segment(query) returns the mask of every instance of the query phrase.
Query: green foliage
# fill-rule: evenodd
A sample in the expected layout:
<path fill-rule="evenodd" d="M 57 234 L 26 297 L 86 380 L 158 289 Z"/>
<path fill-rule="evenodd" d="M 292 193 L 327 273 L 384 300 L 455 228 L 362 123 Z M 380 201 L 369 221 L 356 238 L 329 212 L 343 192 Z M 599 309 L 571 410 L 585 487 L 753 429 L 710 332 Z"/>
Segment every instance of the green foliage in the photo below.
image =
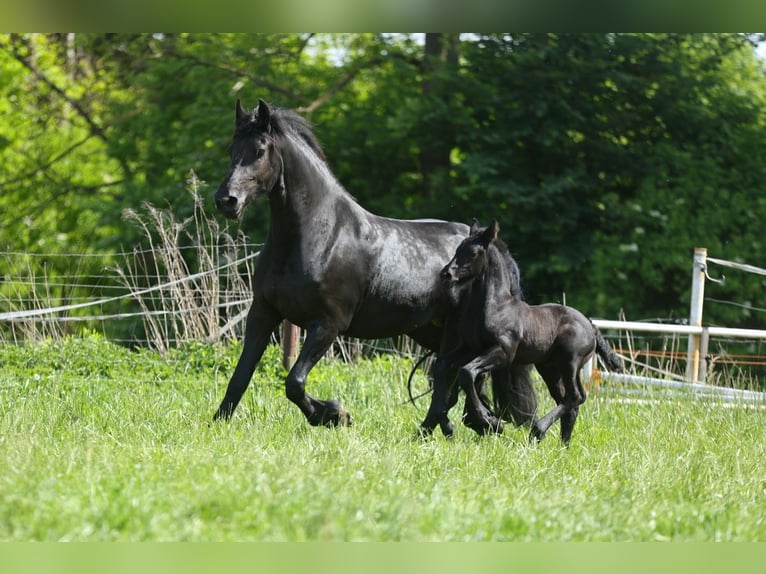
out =
<path fill-rule="evenodd" d="M 171 209 L 180 220 L 192 214 L 193 206 L 183 189 L 189 168 L 209 183 L 208 200 L 225 171 L 235 100 L 254 107 L 259 97 L 309 116 L 339 180 L 371 211 L 394 217 L 440 217 L 462 221 L 500 219 L 501 231 L 521 265 L 526 293 L 533 302 L 566 299 L 593 316 L 616 317 L 622 309 L 629 319 L 686 317 L 692 249 L 706 246 L 712 256 L 764 266 L 766 250 L 757 225 L 766 215 L 760 186 L 766 175 L 766 86 L 763 63 L 755 54 L 750 36 L 739 34 L 518 34 L 440 35 L 428 57 L 417 37 L 404 34 L 13 34 L 0 36 L 0 162 L 0 209 L 13 215 L 0 230 L 0 248 L 27 253 L 98 252 L 82 273 L 89 274 L 109 263 L 114 250 L 133 247 L 140 233 L 122 222 L 121 212 L 148 202 Z M 746 302 L 756 308 L 765 283 L 759 276 L 730 274 L 709 292 L 712 299 Z M 763 328 L 765 316 L 752 309 L 711 302 L 706 308 L 707 323 Z M 269 220 L 263 203 L 249 208 L 241 226 L 257 241 L 264 238 Z"/>
<path fill-rule="evenodd" d="M 627 403 L 603 385 L 583 404 L 570 449 L 562 448 L 554 433 L 537 446 L 528 446 L 525 431 L 508 427 L 501 437 L 479 437 L 459 424 L 454 439 L 415 440 L 414 433 L 427 405 L 407 405 L 404 383 L 410 362 L 387 356 L 352 364 L 323 360 L 310 375 L 308 389 L 314 396 L 339 398 L 354 416 L 354 427 L 335 429 L 309 427 L 296 407 L 284 398 L 277 351 L 271 347 L 231 422 L 211 425 L 210 419 L 225 390 L 228 368 L 238 349 L 189 344 L 170 359 L 145 351 L 126 351 L 94 335 L 33 346 L 0 346 L 4 368 L 0 376 L 0 499 L 0 541 L 221 541 L 225 540 L 516 541 L 762 541 L 764 536 L 766 456 L 762 439 L 766 426 L 761 410 L 725 408 L 714 402 L 681 397 L 659 403 Z"/>
<path fill-rule="evenodd" d="M 482 203 L 474 191 L 494 206 L 505 236 L 520 261 L 527 290 L 534 300 L 556 300 L 566 291 L 569 301 L 591 314 L 614 316 L 623 308 L 629 318 L 686 316 L 693 247 L 704 246 L 722 258 L 764 259 L 759 242 L 742 236 L 741 228 L 758 210 L 765 153 L 762 69 L 745 37 L 729 35 L 567 35 L 490 36 L 465 45 L 470 92 L 479 97 L 471 102 L 479 129 L 470 133 L 462 151 L 465 174 L 458 192 L 471 204 Z M 724 298 L 741 299 L 749 289 L 761 289 L 761 281 L 750 276 L 731 285 Z M 743 317 L 712 307 L 707 320 L 739 323 Z"/>

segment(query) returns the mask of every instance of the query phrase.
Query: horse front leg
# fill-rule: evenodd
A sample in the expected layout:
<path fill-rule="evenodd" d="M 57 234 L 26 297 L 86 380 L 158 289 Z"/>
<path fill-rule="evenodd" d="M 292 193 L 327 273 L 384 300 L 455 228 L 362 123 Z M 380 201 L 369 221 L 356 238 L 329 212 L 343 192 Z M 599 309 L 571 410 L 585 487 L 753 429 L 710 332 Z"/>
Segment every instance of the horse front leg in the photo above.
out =
<path fill-rule="evenodd" d="M 286 397 L 300 408 L 307 420 L 313 426 L 326 425 L 339 426 L 351 426 L 351 418 L 349 413 L 342 409 L 340 402 L 336 400 L 321 400 L 313 398 L 305 390 L 306 380 L 309 372 L 324 355 L 334 341 L 338 334 L 338 330 L 327 326 L 322 323 L 315 323 L 308 329 L 305 341 L 295 363 L 289 373 L 285 381 Z"/>
<path fill-rule="evenodd" d="M 280 315 L 268 306 L 254 301 L 251 306 L 247 316 L 243 348 L 232 376 L 229 382 L 224 398 L 214 416 L 214 420 L 222 419 L 229 420 L 240 401 L 250 382 L 254 371 L 268 344 L 272 333 L 282 319 Z"/>
<path fill-rule="evenodd" d="M 432 368 L 433 388 L 431 402 L 426 417 L 420 426 L 420 435 L 426 436 L 430 435 L 438 424 L 446 437 L 452 436 L 454 428 L 448 417 L 448 411 L 457 402 L 457 391 L 455 387 L 456 373 L 456 366 L 470 359 L 473 355 L 464 350 L 457 350 L 438 357 Z"/>
<path fill-rule="evenodd" d="M 499 434 L 503 431 L 502 421 L 494 416 L 479 395 L 478 382 L 483 374 L 509 363 L 508 355 L 502 347 L 497 345 L 462 366 L 458 375 L 459 384 L 466 394 L 466 413 L 464 419 L 464 424 L 481 435 L 491 432 Z"/>

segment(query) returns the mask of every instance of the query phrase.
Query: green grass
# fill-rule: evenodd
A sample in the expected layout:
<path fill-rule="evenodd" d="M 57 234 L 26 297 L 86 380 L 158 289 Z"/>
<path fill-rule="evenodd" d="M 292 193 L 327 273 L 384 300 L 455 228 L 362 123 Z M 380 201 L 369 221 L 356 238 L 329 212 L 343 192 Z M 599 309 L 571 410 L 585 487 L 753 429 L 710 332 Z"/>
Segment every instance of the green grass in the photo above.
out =
<path fill-rule="evenodd" d="M 299 411 L 284 396 L 277 349 L 269 349 L 231 422 L 211 424 L 239 350 L 192 344 L 165 359 L 148 352 L 133 352 L 88 336 L 27 347 L 0 346 L 0 540 L 40 541 L 394 540 L 623 541 L 627 540 L 766 541 L 766 409 L 725 408 L 715 401 L 686 398 L 627 405 L 606 388 L 593 393 L 582 407 L 570 449 L 561 448 L 557 425 L 540 445 L 527 445 L 525 431 L 509 427 L 502 436 L 480 437 L 459 424 L 454 439 L 414 440 L 415 429 L 426 411 L 427 398 L 415 406 L 404 404 L 410 361 L 386 356 L 349 365 L 325 359 L 311 374 L 308 389 L 315 397 L 340 398 L 355 419 L 352 428 L 310 428 Z M 545 409 L 551 404 L 541 389 Z"/>

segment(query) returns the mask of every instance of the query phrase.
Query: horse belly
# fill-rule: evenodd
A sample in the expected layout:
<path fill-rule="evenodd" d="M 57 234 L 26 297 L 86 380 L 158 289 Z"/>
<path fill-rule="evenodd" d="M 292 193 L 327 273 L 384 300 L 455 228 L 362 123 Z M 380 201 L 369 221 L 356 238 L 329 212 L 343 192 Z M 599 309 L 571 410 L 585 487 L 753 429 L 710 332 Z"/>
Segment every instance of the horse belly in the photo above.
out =
<path fill-rule="evenodd" d="M 386 338 L 410 332 L 432 321 L 437 314 L 437 308 L 433 303 L 424 305 L 396 304 L 373 297 L 367 299 L 363 305 L 357 309 L 345 334 L 364 339 Z"/>
<path fill-rule="evenodd" d="M 356 310 L 348 331 L 350 335 L 365 338 L 382 338 L 410 332 L 435 320 L 439 321 L 446 310 L 443 292 L 440 285 L 439 274 L 443 266 L 447 263 L 463 236 L 454 225 L 436 222 L 408 222 L 377 219 L 370 236 L 377 239 L 371 241 L 367 252 L 369 267 L 369 280 L 363 300 Z"/>

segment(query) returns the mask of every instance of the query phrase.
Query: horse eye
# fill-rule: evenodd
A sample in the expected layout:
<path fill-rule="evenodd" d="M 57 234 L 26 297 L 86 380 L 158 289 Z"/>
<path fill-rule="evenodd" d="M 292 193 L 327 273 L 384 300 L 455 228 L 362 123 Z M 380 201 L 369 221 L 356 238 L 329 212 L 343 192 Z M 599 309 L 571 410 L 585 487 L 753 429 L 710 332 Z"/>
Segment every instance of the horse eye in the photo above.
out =
<path fill-rule="evenodd" d="M 256 160 L 262 158 L 265 153 L 265 148 L 263 148 L 259 147 L 256 151 Z"/>

